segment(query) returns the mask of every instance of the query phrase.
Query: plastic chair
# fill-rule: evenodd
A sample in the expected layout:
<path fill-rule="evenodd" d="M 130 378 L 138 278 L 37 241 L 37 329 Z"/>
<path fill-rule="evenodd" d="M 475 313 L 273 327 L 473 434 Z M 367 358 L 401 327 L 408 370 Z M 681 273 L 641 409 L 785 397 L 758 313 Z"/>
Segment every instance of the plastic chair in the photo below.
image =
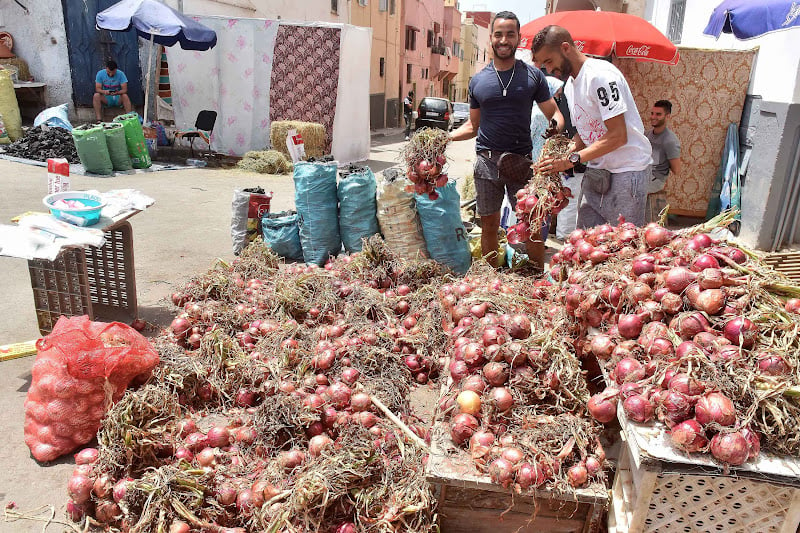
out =
<path fill-rule="evenodd" d="M 193 143 L 198 137 L 205 141 L 210 146 L 210 137 L 214 127 L 217 116 L 217 112 L 212 110 L 201 110 L 198 114 L 195 124 L 195 130 L 181 131 L 175 134 L 175 139 L 186 138 L 190 139 L 190 153 L 193 157 Z"/>

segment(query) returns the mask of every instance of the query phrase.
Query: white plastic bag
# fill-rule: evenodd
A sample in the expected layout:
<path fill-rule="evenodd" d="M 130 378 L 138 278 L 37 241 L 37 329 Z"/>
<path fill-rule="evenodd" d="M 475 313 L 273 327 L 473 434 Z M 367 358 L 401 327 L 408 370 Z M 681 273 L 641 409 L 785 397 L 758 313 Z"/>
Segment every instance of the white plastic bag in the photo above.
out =
<path fill-rule="evenodd" d="M 301 135 L 294 128 L 287 131 L 286 145 L 293 162 L 294 163 L 305 160 L 304 142 Z"/>
<path fill-rule="evenodd" d="M 44 110 L 37 115 L 33 123 L 34 127 L 38 126 L 43 123 L 49 126 L 58 127 L 65 129 L 68 131 L 72 131 L 73 127 L 68 118 L 68 104 L 66 103 L 57 106 L 51 107 Z"/>
<path fill-rule="evenodd" d="M 557 215 L 556 237 L 560 240 L 564 240 L 570 233 L 576 229 L 578 206 L 580 198 L 583 175 L 582 173 L 571 177 L 562 179 L 563 185 L 570 189 L 572 195 L 567 206 Z"/>

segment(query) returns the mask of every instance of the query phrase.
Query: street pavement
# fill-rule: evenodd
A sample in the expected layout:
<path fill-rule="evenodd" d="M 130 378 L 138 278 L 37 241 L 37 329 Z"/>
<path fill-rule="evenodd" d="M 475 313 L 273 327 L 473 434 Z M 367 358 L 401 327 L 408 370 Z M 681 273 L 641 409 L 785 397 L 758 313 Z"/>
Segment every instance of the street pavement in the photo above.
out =
<path fill-rule="evenodd" d="M 294 208 L 294 188 L 291 176 L 262 175 L 227 169 L 190 168 L 102 178 L 81 176 L 71 176 L 73 190 L 137 189 L 157 200 L 153 206 L 132 218 L 135 276 L 140 317 L 157 326 L 167 326 L 176 311 L 167 300 L 174 289 L 194 275 L 206 271 L 219 259 L 230 261 L 233 257 L 230 234 L 231 202 L 234 189 L 259 186 L 274 193 L 272 211 Z M 48 465 L 36 463 L 23 441 L 24 399 L 31 380 L 30 371 L 34 356 L 0 362 L 0 394 L 1 400 L 0 418 L 0 506 L 14 501 L 20 510 L 31 510 L 43 506 L 54 506 L 56 519 L 64 520 L 66 488 L 74 463 L 71 454 Z M 0 256 L 0 345 L 36 339 L 39 335 L 28 268 L 25 260 Z M 0 160 L 0 223 L 8 224 L 12 217 L 28 211 L 44 211 L 42 200 L 47 190 L 46 168 Z M 369 165 L 376 173 L 398 163 L 398 154 L 404 143 L 401 129 L 377 131 L 372 138 Z M 473 171 L 474 141 L 452 143 L 448 148 L 449 175 L 459 180 Z M 43 523 L 31 521 L 0 522 L 0 532 L 42 532 Z M 52 523 L 45 531 L 60 532 L 64 527 Z"/>

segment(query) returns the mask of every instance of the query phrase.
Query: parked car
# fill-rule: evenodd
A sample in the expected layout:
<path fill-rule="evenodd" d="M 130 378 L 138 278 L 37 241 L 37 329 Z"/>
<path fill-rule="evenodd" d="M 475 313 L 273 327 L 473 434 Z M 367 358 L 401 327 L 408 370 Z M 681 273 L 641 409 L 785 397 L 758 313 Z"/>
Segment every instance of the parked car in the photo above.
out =
<path fill-rule="evenodd" d="M 452 107 L 448 99 L 433 97 L 424 97 L 420 102 L 418 108 L 418 116 L 415 123 L 415 129 L 426 127 L 430 127 L 442 129 L 449 131 L 453 128 L 453 118 Z"/>
<path fill-rule="evenodd" d="M 470 108 L 468 103 L 458 102 L 452 102 L 453 112 L 453 128 L 457 128 L 467 121 L 469 117 Z"/>

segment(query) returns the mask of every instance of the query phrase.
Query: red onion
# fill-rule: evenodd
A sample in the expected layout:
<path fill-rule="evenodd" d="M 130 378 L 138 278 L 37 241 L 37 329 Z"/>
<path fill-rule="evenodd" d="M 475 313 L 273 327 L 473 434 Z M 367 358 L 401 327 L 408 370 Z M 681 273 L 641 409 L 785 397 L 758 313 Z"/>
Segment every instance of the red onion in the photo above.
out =
<path fill-rule="evenodd" d="M 745 349 L 749 349 L 754 345 L 758 335 L 758 327 L 750 320 L 743 317 L 735 317 L 727 322 L 723 329 L 724 336 L 732 343 Z"/>
<path fill-rule="evenodd" d="M 579 463 L 569 468 L 567 472 L 567 477 L 569 482 L 572 487 L 577 488 L 581 487 L 588 482 L 588 471 L 586 467 L 583 463 Z"/>
<path fill-rule="evenodd" d="M 785 311 L 792 313 L 800 313 L 800 298 L 793 298 L 786 301 L 785 306 Z"/>
<path fill-rule="evenodd" d="M 643 385 L 637 382 L 629 382 L 621 385 L 619 389 L 619 394 L 624 400 L 633 395 L 637 394 L 641 394 L 645 391 Z"/>
<path fill-rule="evenodd" d="M 78 453 L 74 455 L 76 465 L 87 464 L 92 464 L 96 462 L 98 458 L 99 454 L 99 450 L 95 448 L 85 448 Z"/>
<path fill-rule="evenodd" d="M 698 310 L 710 315 L 714 315 L 719 313 L 724 310 L 726 303 L 725 297 L 723 291 L 719 289 L 713 289 L 701 290 L 697 284 L 693 284 L 686 288 L 686 295 L 693 307 Z"/>
<path fill-rule="evenodd" d="M 281 452 L 278 457 L 278 463 L 286 470 L 291 470 L 302 465 L 305 461 L 306 458 L 304 453 L 300 450 L 292 449 L 292 450 Z"/>
<path fill-rule="evenodd" d="M 502 413 L 511 409 L 514 404 L 514 399 L 510 391 L 504 387 L 496 387 L 491 390 L 490 395 L 491 400 L 497 411 Z"/>
<path fill-rule="evenodd" d="M 489 362 L 483 366 L 483 376 L 490 385 L 497 387 L 504 385 L 508 379 L 509 373 L 507 364 L 496 362 Z"/>
<path fill-rule="evenodd" d="M 759 455 L 760 451 L 760 440 L 758 434 L 753 430 L 749 427 L 744 427 L 739 431 L 745 438 L 749 445 L 749 449 L 748 460 L 753 460 Z"/>
<path fill-rule="evenodd" d="M 617 327 L 620 335 L 628 339 L 635 339 L 640 335 L 643 325 L 643 320 L 638 315 L 630 314 L 622 314 L 618 316 Z"/>
<path fill-rule="evenodd" d="M 597 476 L 602 469 L 602 465 L 600 461 L 595 457 L 590 455 L 586 458 L 585 465 L 589 476 L 593 477 Z"/>
<path fill-rule="evenodd" d="M 220 505 L 225 506 L 229 506 L 236 502 L 238 494 L 238 492 L 232 484 L 226 482 L 222 482 L 215 490 L 215 498 Z"/>
<path fill-rule="evenodd" d="M 190 434 L 186 437 L 184 441 L 184 445 L 191 450 L 195 452 L 207 446 L 207 442 L 206 435 L 200 432 L 195 432 Z"/>
<path fill-rule="evenodd" d="M 489 431 L 483 430 L 478 430 L 469 438 L 469 448 L 473 458 L 478 458 L 482 457 L 488 453 L 490 449 L 494 444 L 495 440 L 494 434 Z"/>
<path fill-rule="evenodd" d="M 462 360 L 452 360 L 449 366 L 450 375 L 455 382 L 459 381 L 465 378 L 469 373 L 469 368 L 466 363 Z"/>
<path fill-rule="evenodd" d="M 499 484 L 507 488 L 513 480 L 513 465 L 507 460 L 503 458 L 497 458 L 489 464 L 488 470 L 492 482 Z"/>
<path fill-rule="evenodd" d="M 369 395 L 365 393 L 361 392 L 357 392 L 352 395 L 350 403 L 351 407 L 354 412 L 365 411 L 369 410 L 372 406 L 372 401 Z"/>
<path fill-rule="evenodd" d="M 654 260 L 649 260 L 638 258 L 632 262 L 632 271 L 635 276 L 639 276 L 646 273 L 654 272 L 655 268 Z"/>
<path fill-rule="evenodd" d="M 740 465 L 747 461 L 750 453 L 750 445 L 744 435 L 739 431 L 728 433 L 719 433 L 711 439 L 710 448 L 711 453 L 715 458 L 724 463 L 735 466 Z"/>
<path fill-rule="evenodd" d="M 705 390 L 705 386 L 702 381 L 692 378 L 686 374 L 681 373 L 673 376 L 668 383 L 668 388 L 688 396 L 696 396 L 702 394 Z"/>
<path fill-rule="evenodd" d="M 675 423 L 684 421 L 690 416 L 692 408 L 692 404 L 687 396 L 679 392 L 673 390 L 669 390 L 665 392 L 663 399 L 660 402 L 665 412 L 665 416 Z"/>
<path fill-rule="evenodd" d="M 505 459 L 515 466 L 523 460 L 524 456 L 524 452 L 520 449 L 514 446 L 503 449 L 501 456 L 504 460 Z"/>
<path fill-rule="evenodd" d="M 190 463 L 194 458 L 194 454 L 189 448 L 183 447 L 178 447 L 174 453 L 174 457 L 179 463 L 182 459 Z"/>
<path fill-rule="evenodd" d="M 671 315 L 675 315 L 683 310 L 683 301 L 681 297 L 676 294 L 670 292 L 666 294 L 662 297 L 660 301 L 661 309 L 666 313 Z"/>
<path fill-rule="evenodd" d="M 697 334 L 710 328 L 710 324 L 703 314 L 698 312 L 692 312 L 692 313 L 676 316 L 669 324 L 670 329 L 678 333 L 682 339 L 687 340 L 691 339 Z"/>
<path fill-rule="evenodd" d="M 336 382 L 329 386 L 327 393 L 332 405 L 337 409 L 345 409 L 350 403 L 352 391 L 347 385 L 341 382 Z"/>
<path fill-rule="evenodd" d="M 599 359 L 604 360 L 610 358 L 616 345 L 613 340 L 609 335 L 601 334 L 597 334 L 592 337 L 590 345 L 591 352 Z"/>
<path fill-rule="evenodd" d="M 725 280 L 723 272 L 718 268 L 706 268 L 697 276 L 697 282 L 701 289 L 720 289 L 724 284 Z"/>
<path fill-rule="evenodd" d="M 378 420 L 375 414 L 369 411 L 363 411 L 361 412 L 353 413 L 352 417 L 355 422 L 367 428 L 372 428 L 377 424 Z"/>
<path fill-rule="evenodd" d="M 628 382 L 633 382 L 641 380 L 645 377 L 645 370 L 643 365 L 637 360 L 630 358 L 624 358 L 618 362 L 615 368 L 614 374 L 616 382 L 620 384 Z"/>
<path fill-rule="evenodd" d="M 616 419 L 617 401 L 617 395 L 618 391 L 611 389 L 607 390 L 594 395 L 589 399 L 587 406 L 590 413 L 598 422 L 605 424 L 610 422 Z"/>
<path fill-rule="evenodd" d="M 483 356 L 484 352 L 483 346 L 477 343 L 470 343 L 465 345 L 463 351 L 463 359 L 466 364 L 470 366 L 475 366 L 483 364 L 485 360 Z"/>
<path fill-rule="evenodd" d="M 695 406 L 695 417 L 698 422 L 704 426 L 713 423 L 723 426 L 732 426 L 736 421 L 736 410 L 732 401 L 720 392 L 711 392 L 701 397 L 697 402 Z"/>
<path fill-rule="evenodd" d="M 175 336 L 181 338 L 186 336 L 192 326 L 188 319 L 184 317 L 177 317 L 171 322 L 170 327 L 171 330 Z"/>
<path fill-rule="evenodd" d="M 101 499 L 103 499 L 112 494 L 114 481 L 110 474 L 105 473 L 98 476 L 94 481 L 92 491 L 94 495 Z"/>
<path fill-rule="evenodd" d="M 198 431 L 196 423 L 193 419 L 189 418 L 185 418 L 178 423 L 178 431 L 180 436 L 184 438 L 190 434 Z"/>
<path fill-rule="evenodd" d="M 516 478 L 516 482 L 522 489 L 526 489 L 532 486 L 537 487 L 545 482 L 544 472 L 534 464 L 523 462 L 517 467 Z"/>
<path fill-rule="evenodd" d="M 644 233 L 644 239 L 649 249 L 658 248 L 669 244 L 674 236 L 673 232 L 655 223 L 651 223 L 646 226 Z"/>
<path fill-rule="evenodd" d="M 197 463 L 202 467 L 213 467 L 216 463 L 216 453 L 214 448 L 206 447 L 198 452 L 195 456 Z"/>
<path fill-rule="evenodd" d="M 320 456 L 324 449 L 328 447 L 333 445 L 333 440 L 325 434 L 313 436 L 309 441 L 309 455 L 312 457 L 316 457 Z"/>
<path fill-rule="evenodd" d="M 461 390 L 470 390 L 475 392 L 481 394 L 485 391 L 487 387 L 486 383 L 480 375 L 474 374 L 466 377 L 460 384 Z"/>
<path fill-rule="evenodd" d="M 662 337 L 656 337 L 645 345 L 645 353 L 657 359 L 668 358 L 675 354 L 675 349 L 672 343 L 669 339 Z"/>
<path fill-rule="evenodd" d="M 692 283 L 696 280 L 697 274 L 681 266 L 675 266 L 665 272 L 664 277 L 665 286 L 671 293 L 680 294 Z"/>
<path fill-rule="evenodd" d="M 716 258 L 709 254 L 700 254 L 692 261 L 691 266 L 691 270 L 696 272 L 700 272 L 706 269 L 718 269 L 720 265 Z"/>
<path fill-rule="evenodd" d="M 79 504 L 72 500 L 68 500 L 66 507 L 66 512 L 69 518 L 74 522 L 81 522 L 86 514 L 86 506 L 83 504 Z"/>
<path fill-rule="evenodd" d="M 120 507 L 112 501 L 105 500 L 99 502 L 95 507 L 95 511 L 94 516 L 97 521 L 103 524 L 108 524 L 116 521 L 122 514 Z"/>
<path fill-rule="evenodd" d="M 759 371 L 764 375 L 773 376 L 779 376 L 791 374 L 791 368 L 787 362 L 782 356 L 775 354 L 762 354 L 758 360 Z"/>
<path fill-rule="evenodd" d="M 93 480 L 86 476 L 82 475 L 73 475 L 68 482 L 67 492 L 70 498 L 77 504 L 83 504 L 89 501 L 92 492 L 93 484 Z"/>
<path fill-rule="evenodd" d="M 490 326 L 485 329 L 481 337 L 482 344 L 487 347 L 493 345 L 502 345 L 509 341 L 509 335 L 501 326 Z M 465 354 L 465 361 L 466 359 L 466 352 Z"/>
<path fill-rule="evenodd" d="M 525 339 L 529 337 L 531 333 L 531 325 L 530 320 L 525 314 L 513 314 L 505 325 L 506 329 L 511 337 L 515 339 Z"/>
<path fill-rule="evenodd" d="M 213 447 L 223 447 L 228 446 L 231 442 L 231 437 L 230 432 L 227 427 L 221 426 L 215 426 L 209 430 L 206 436 L 208 446 Z"/>
<path fill-rule="evenodd" d="M 707 445 L 708 441 L 702 426 L 696 419 L 689 419 L 678 424 L 671 428 L 670 435 L 672 443 L 678 448 L 690 453 L 701 451 Z"/>
<path fill-rule="evenodd" d="M 623 401 L 623 408 L 628 418 L 635 422 L 644 423 L 648 422 L 653 418 L 654 410 L 653 404 L 648 399 L 641 395 L 632 395 Z"/>
<path fill-rule="evenodd" d="M 458 445 L 460 445 L 467 441 L 475 432 L 479 426 L 479 421 L 473 416 L 465 413 L 461 413 L 453 417 L 450 434 L 453 441 Z"/>
<path fill-rule="evenodd" d="M 351 522 L 345 522 L 336 527 L 335 533 L 357 533 L 358 530 L 355 524 Z"/>

